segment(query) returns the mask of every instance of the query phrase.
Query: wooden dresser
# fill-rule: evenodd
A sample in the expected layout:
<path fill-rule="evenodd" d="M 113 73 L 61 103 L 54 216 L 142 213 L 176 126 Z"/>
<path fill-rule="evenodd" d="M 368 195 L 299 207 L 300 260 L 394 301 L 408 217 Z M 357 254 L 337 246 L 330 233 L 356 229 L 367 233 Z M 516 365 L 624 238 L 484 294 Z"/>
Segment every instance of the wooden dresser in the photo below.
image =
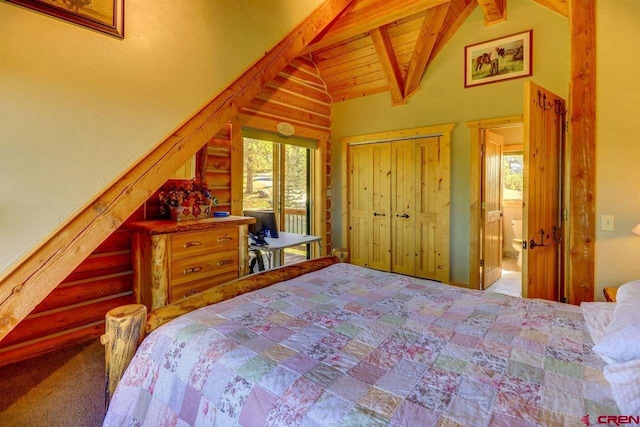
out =
<path fill-rule="evenodd" d="M 248 242 L 248 224 L 255 222 L 255 218 L 235 216 L 220 218 L 209 218 L 179 222 L 172 220 L 156 220 L 130 223 L 134 232 L 132 241 L 134 278 L 133 291 L 136 302 L 146 305 L 150 311 L 193 294 L 245 275 L 247 270 Z"/>

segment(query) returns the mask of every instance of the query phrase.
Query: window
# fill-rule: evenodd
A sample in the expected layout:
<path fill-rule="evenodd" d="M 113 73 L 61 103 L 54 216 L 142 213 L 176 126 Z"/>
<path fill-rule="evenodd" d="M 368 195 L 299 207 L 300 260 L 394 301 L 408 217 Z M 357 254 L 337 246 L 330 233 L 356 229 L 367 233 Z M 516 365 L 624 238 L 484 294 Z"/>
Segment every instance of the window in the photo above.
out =
<path fill-rule="evenodd" d="M 523 171 L 524 167 L 523 162 L 523 152 L 510 152 L 503 154 L 503 200 L 521 201 L 523 198 Z"/>

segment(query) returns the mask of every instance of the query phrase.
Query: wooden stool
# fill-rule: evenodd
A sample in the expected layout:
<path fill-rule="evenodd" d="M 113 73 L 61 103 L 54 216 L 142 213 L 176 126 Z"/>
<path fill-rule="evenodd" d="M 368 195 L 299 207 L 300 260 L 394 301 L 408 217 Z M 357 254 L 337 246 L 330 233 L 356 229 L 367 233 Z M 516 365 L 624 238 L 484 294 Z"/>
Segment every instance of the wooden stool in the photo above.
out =
<path fill-rule="evenodd" d="M 349 249 L 345 248 L 333 248 L 332 251 L 332 255 L 337 257 L 340 261 L 344 263 L 348 263 L 350 259 L 350 253 Z"/>

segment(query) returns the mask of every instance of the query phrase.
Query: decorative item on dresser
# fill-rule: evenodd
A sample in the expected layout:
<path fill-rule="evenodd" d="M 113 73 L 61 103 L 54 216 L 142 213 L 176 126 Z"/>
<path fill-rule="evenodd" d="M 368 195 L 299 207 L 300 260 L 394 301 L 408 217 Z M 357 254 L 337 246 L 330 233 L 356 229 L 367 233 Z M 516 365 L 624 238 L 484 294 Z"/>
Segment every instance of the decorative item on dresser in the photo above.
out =
<path fill-rule="evenodd" d="M 146 305 L 150 311 L 193 294 L 245 275 L 247 266 L 248 242 L 248 225 L 256 221 L 253 217 L 229 216 L 222 218 L 210 218 L 181 222 L 170 220 L 160 220 L 137 222 L 131 224 L 133 231 L 133 258 L 134 280 L 133 290 L 136 302 Z"/>
<path fill-rule="evenodd" d="M 194 180 L 170 180 L 162 187 L 158 193 L 158 197 L 161 205 L 161 213 L 166 214 L 168 210 L 171 219 L 179 221 L 211 217 L 211 206 L 218 206 L 218 199 L 211 194 L 205 182 Z"/>

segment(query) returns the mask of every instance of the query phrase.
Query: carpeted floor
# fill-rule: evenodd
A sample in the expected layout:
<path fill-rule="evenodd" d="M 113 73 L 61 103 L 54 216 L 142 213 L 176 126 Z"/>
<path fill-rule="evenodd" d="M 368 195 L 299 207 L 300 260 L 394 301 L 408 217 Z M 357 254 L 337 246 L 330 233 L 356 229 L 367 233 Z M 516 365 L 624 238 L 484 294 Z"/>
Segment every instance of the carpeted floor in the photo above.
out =
<path fill-rule="evenodd" d="M 35 358 L 0 368 L 0 426 L 49 426 L 62 427 L 71 426 L 76 427 L 101 426 L 104 418 L 104 347 L 96 340 L 80 344 Z"/>
<path fill-rule="evenodd" d="M 487 289 L 487 292 L 494 292 L 508 295 L 516 297 L 522 297 L 522 275 L 521 268 L 517 266 L 515 258 L 504 257 L 503 260 L 503 266 L 502 277 L 493 284 Z"/>

